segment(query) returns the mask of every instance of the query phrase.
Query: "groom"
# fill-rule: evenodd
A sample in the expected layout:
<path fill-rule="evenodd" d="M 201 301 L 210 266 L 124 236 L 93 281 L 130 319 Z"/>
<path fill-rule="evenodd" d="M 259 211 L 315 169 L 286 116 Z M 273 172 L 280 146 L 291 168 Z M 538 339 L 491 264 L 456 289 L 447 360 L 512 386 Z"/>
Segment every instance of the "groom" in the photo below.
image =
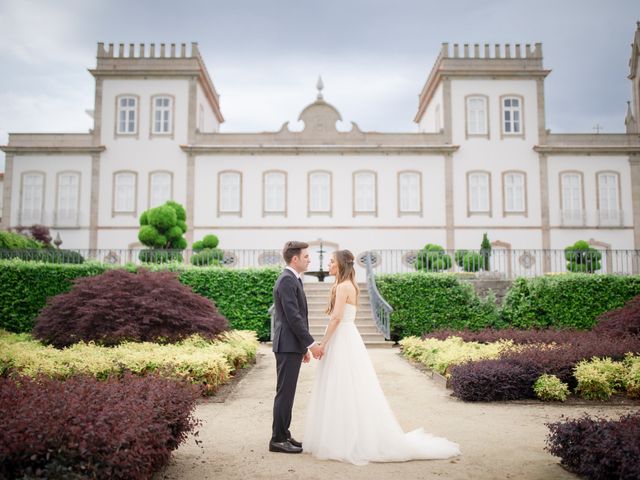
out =
<path fill-rule="evenodd" d="M 309 349 L 316 360 L 323 356 L 323 347 L 317 344 L 309 333 L 308 320 L 308 310 L 301 275 L 308 268 L 310 261 L 307 243 L 289 240 L 284 246 L 283 257 L 287 265 L 276 282 L 273 291 L 275 309 L 273 347 L 276 359 L 277 373 L 277 383 L 273 411 L 272 437 L 269 444 L 269 452 L 302 453 L 302 444 L 293 438 L 289 430 L 298 376 L 302 361 L 306 363 L 310 361 Z"/>

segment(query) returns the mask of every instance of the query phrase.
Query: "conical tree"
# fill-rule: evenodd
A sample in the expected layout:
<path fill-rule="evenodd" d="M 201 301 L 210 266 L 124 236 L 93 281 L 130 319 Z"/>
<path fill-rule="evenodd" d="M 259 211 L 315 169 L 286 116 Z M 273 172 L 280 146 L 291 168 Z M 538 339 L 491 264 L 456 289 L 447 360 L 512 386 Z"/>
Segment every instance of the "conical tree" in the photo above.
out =
<path fill-rule="evenodd" d="M 184 235 L 187 231 L 186 212 L 183 206 L 173 201 L 167 201 L 165 204 L 148 210 L 142 213 L 139 220 L 141 227 L 138 234 L 139 242 L 151 248 L 140 253 L 140 260 L 144 262 L 151 262 L 162 263 L 168 261 L 182 261 L 181 250 L 185 249 L 187 245 Z"/>
<path fill-rule="evenodd" d="M 480 253 L 483 258 L 482 265 L 483 270 L 489 270 L 490 266 L 491 249 L 492 249 L 490 241 L 489 241 L 487 233 L 485 232 L 482 240 L 480 249 Z"/>

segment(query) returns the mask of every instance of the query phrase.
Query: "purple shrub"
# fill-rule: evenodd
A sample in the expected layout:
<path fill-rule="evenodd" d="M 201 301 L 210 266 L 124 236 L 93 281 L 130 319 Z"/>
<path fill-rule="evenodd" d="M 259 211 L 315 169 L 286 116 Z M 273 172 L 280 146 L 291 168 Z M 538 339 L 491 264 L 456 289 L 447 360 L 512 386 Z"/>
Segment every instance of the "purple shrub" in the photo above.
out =
<path fill-rule="evenodd" d="M 43 478 L 58 479 L 81 478 L 146 479 L 168 462 L 171 453 L 200 423 L 191 416 L 199 393 L 197 388 L 188 384 L 152 376 L 138 377 L 126 375 L 121 379 L 111 379 L 101 382 L 89 377 L 76 376 L 64 382 L 43 378 L 33 380 L 26 377 L 0 378 L 0 416 L 3 420 L 3 426 L 0 430 L 0 478 Z"/>
<path fill-rule="evenodd" d="M 560 457 L 562 464 L 575 473 L 587 479 L 600 480 L 618 479 L 623 480 L 637 480 L 640 476 L 640 413 L 636 412 L 622 417 L 618 420 L 610 420 L 598 418 L 592 419 L 587 416 L 576 419 L 547 424 L 550 430 L 546 448 L 551 454 Z"/>
<path fill-rule="evenodd" d="M 228 323 L 210 300 L 193 292 L 190 287 L 181 284 L 173 272 L 151 272 L 144 270 L 133 273 L 118 269 L 108 271 L 100 275 L 76 279 L 71 291 L 50 298 L 37 319 L 33 335 L 44 342 L 60 348 L 82 341 L 94 341 L 100 345 L 111 346 L 126 341 L 148 341 L 175 342 L 196 333 L 211 339 L 228 328 Z"/>
<path fill-rule="evenodd" d="M 623 307 L 603 313 L 596 319 L 597 323 L 592 331 L 597 335 L 610 336 L 614 336 L 618 337 L 626 335 L 631 335 L 640 336 L 640 294 L 627 302 Z"/>

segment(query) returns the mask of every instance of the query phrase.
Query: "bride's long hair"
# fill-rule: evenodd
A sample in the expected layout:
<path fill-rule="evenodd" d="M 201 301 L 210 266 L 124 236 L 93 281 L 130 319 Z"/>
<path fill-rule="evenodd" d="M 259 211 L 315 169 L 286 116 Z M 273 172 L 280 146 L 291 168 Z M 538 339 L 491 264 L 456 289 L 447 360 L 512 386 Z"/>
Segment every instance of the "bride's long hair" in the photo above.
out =
<path fill-rule="evenodd" d="M 325 313 L 330 314 L 333 312 L 335 304 L 337 286 L 344 281 L 350 281 L 356 289 L 356 305 L 358 304 L 359 294 L 360 293 L 359 288 L 355 280 L 354 255 L 348 250 L 338 250 L 333 253 L 334 260 L 337 264 L 337 274 L 333 285 L 331 289 L 330 302 Z"/>

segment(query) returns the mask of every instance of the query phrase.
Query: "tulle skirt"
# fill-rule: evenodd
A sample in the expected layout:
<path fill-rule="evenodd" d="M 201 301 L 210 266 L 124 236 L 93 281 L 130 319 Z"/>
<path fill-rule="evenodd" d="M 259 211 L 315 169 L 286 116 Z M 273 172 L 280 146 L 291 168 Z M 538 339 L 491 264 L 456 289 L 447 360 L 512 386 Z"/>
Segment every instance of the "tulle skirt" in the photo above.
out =
<path fill-rule="evenodd" d="M 393 413 L 381 388 L 368 353 L 354 322 L 341 322 L 327 345 L 324 357 L 318 363 L 306 419 L 303 444 L 304 450 L 319 459 L 332 459 L 363 466 L 369 462 L 398 462 L 419 459 L 446 459 L 460 454 L 459 445 L 444 438 L 433 436 L 420 428 L 404 434 Z"/>

